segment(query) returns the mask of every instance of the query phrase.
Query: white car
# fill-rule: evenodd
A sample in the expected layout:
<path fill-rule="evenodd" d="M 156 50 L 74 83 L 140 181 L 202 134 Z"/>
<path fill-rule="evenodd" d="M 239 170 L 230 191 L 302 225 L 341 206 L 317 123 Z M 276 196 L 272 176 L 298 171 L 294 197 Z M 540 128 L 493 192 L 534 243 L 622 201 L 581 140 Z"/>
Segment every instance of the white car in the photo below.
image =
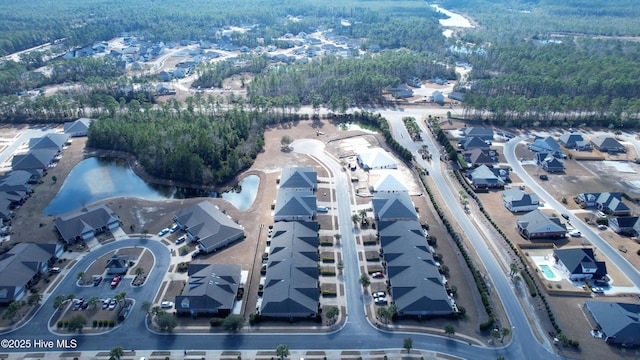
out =
<path fill-rule="evenodd" d="M 592 287 L 591 290 L 593 293 L 598 294 L 603 294 L 604 292 L 604 290 L 602 288 L 598 287 Z"/>
<path fill-rule="evenodd" d="M 603 224 L 601 224 L 596 227 L 600 230 L 606 230 L 607 228 L 607 226 Z"/>
<path fill-rule="evenodd" d="M 577 230 L 572 230 L 574 231 L 569 232 L 570 236 L 575 237 L 580 237 L 582 236 L 581 232 Z"/>
<path fill-rule="evenodd" d="M 115 299 L 111 299 L 109 303 L 108 308 L 109 310 L 113 310 L 115 309 L 117 305 L 117 301 Z"/>
<path fill-rule="evenodd" d="M 169 301 L 162 301 L 160 307 L 163 308 L 172 308 L 174 304 L 173 302 Z"/>

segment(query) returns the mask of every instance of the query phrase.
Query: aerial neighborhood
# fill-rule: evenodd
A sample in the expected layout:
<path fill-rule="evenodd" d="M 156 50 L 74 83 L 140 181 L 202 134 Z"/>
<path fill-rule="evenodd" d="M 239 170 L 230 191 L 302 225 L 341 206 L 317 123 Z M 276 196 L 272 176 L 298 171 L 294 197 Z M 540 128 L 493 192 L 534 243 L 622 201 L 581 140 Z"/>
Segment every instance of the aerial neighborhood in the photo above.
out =
<path fill-rule="evenodd" d="M 638 81 L 637 5 L 622 1 L 609 4 L 521 2 L 514 1 L 438 2 L 253 3 L 240 1 L 120 2 L 86 3 L 70 0 L 65 5 L 33 0 L 33 8 L 8 3 L 0 9 L 0 238 L 0 359 L 405 359 L 636 359 L 640 342 L 640 93 Z"/>

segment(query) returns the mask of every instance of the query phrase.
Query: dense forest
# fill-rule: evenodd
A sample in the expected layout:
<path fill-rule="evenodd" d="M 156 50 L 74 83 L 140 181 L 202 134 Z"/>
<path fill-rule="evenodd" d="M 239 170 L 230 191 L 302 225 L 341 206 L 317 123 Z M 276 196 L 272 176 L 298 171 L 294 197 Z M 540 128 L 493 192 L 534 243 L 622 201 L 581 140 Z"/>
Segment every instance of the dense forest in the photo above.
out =
<path fill-rule="evenodd" d="M 133 154 L 147 172 L 156 177 L 194 184 L 215 185 L 230 180 L 240 171 L 249 167 L 264 145 L 264 131 L 263 116 L 256 112 L 248 112 L 237 106 L 231 110 L 210 116 L 188 111 L 165 111 L 148 114 L 141 112 L 130 112 L 120 117 L 104 117 L 93 123 L 89 130 L 89 138 L 87 146 L 102 149 L 122 151 Z"/>

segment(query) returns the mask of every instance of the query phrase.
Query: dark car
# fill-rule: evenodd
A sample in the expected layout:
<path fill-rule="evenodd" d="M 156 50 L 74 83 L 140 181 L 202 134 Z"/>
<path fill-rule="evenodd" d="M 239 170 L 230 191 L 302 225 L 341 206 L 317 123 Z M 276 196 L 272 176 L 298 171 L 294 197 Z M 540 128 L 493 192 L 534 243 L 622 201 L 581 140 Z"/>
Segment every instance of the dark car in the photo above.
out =
<path fill-rule="evenodd" d="M 101 282 L 103 279 L 103 277 L 101 276 L 95 276 L 93 279 L 93 284 L 94 286 L 98 286 Z"/>
<path fill-rule="evenodd" d="M 548 176 L 543 174 L 544 175 L 540 175 L 539 178 L 542 180 L 546 180 L 544 181 L 548 180 Z"/>
<path fill-rule="evenodd" d="M 567 220 L 569 220 L 569 214 L 565 213 L 562 213 L 561 216 Z"/>

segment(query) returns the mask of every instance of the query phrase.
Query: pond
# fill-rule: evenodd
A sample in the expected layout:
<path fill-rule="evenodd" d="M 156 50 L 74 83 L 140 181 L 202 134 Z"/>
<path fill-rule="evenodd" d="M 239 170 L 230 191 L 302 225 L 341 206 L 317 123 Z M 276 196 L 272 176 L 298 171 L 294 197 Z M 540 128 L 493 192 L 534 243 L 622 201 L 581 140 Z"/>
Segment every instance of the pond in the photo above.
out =
<path fill-rule="evenodd" d="M 181 189 L 171 186 L 158 185 L 146 182 L 135 174 L 126 161 L 121 159 L 92 157 L 84 160 L 77 164 L 68 175 L 58 193 L 44 209 L 43 214 L 56 216 L 74 211 L 92 203 L 114 197 L 134 197 L 149 200 L 161 200 L 202 196 L 201 192 L 185 189 Z M 219 195 L 240 210 L 245 210 L 249 208 L 255 199 L 259 183 L 259 176 L 251 175 L 243 179 L 239 185 L 240 191 L 233 190 Z M 203 196 L 216 196 L 216 193 L 207 193 Z"/>

